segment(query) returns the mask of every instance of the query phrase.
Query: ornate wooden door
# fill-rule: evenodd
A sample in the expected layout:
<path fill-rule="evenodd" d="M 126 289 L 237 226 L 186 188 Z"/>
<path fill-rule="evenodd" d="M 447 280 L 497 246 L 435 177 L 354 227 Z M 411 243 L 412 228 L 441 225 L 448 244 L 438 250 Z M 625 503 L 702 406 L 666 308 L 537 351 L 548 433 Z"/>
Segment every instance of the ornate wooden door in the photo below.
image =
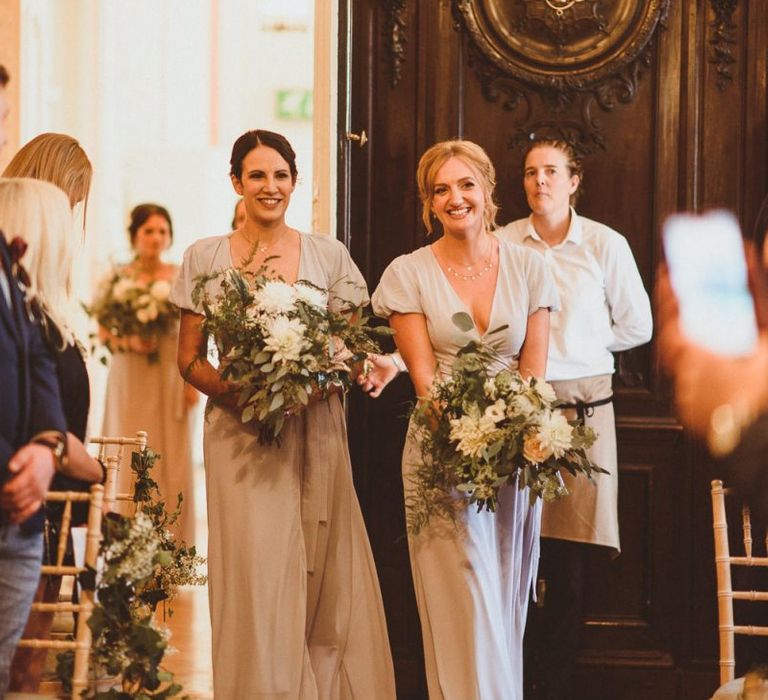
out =
<path fill-rule="evenodd" d="M 389 261 L 425 243 L 414 173 L 420 153 L 437 140 L 459 136 L 481 143 L 497 166 L 501 224 L 527 214 L 521 184 L 521 148 L 531 133 L 564 135 L 586 152 L 584 191 L 578 210 L 615 228 L 628 238 L 649 292 L 660 255 L 658 228 L 667 212 L 724 205 L 735 210 L 745 226 L 751 226 L 767 184 L 766 79 L 768 48 L 768 5 L 762 0 L 349 0 L 349 129 L 368 134 L 368 144 L 344 143 L 349 156 L 348 209 L 342 208 L 346 239 L 372 290 Z M 711 467 L 669 415 L 667 390 L 654 362 L 652 345 L 619 357 L 615 384 L 620 466 L 620 513 L 623 553 L 616 561 L 594 560 L 574 699 L 706 698 L 717 685 L 716 605 L 708 491 Z M 349 426 L 355 476 L 382 584 L 401 700 L 425 698 L 418 619 L 414 601 L 404 531 L 400 462 L 410 385 L 404 376 L 377 401 L 356 395 L 351 401 Z"/>

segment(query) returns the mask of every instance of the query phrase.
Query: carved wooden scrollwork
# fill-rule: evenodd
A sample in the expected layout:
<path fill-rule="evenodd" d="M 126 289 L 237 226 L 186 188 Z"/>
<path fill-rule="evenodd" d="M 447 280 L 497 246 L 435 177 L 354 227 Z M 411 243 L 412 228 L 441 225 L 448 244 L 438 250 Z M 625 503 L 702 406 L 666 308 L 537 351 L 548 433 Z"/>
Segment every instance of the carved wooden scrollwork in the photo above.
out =
<path fill-rule="evenodd" d="M 718 76 L 717 81 L 718 88 L 722 91 L 733 81 L 733 65 L 736 60 L 733 54 L 733 50 L 737 42 L 736 26 L 732 18 L 739 0 L 710 0 L 710 4 L 716 18 L 711 24 L 713 34 L 709 41 L 712 51 L 710 61 L 715 64 Z"/>
<path fill-rule="evenodd" d="M 385 35 L 385 44 L 389 66 L 391 87 L 395 87 L 399 82 L 402 76 L 402 65 L 405 61 L 406 49 L 406 20 L 407 0 L 381 0 L 381 4 L 386 14 Z"/>
<path fill-rule="evenodd" d="M 643 69 L 650 64 L 652 39 L 657 28 L 665 23 L 670 0 L 452 0 L 458 28 L 468 36 L 468 57 L 488 100 L 500 103 L 511 115 L 512 137 L 509 145 L 513 148 L 534 135 L 564 137 L 583 153 L 605 148 L 600 113 L 611 113 L 617 105 L 631 102 L 636 95 Z"/>

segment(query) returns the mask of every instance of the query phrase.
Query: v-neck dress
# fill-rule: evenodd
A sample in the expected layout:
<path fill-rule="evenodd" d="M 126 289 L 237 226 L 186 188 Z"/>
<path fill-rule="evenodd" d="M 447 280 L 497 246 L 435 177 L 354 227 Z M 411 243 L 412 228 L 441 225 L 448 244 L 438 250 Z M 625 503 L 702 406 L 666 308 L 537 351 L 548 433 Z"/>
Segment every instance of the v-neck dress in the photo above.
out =
<path fill-rule="evenodd" d="M 522 644 L 529 596 L 538 564 L 540 504 L 530 505 L 528 490 L 509 485 L 501 489 L 497 513 L 477 513 L 474 508 L 464 509 L 458 525 L 433 519 L 419 534 L 408 538 L 413 579 L 421 625 L 430 700 L 522 700 Z M 447 375 L 459 349 L 480 335 L 476 329 L 464 333 L 451 322 L 456 312 L 468 312 L 428 246 L 394 260 L 385 271 L 372 299 L 375 314 L 388 318 L 392 313 L 419 313 L 425 316 L 429 337 L 442 375 Z M 533 250 L 500 241 L 498 278 L 487 333 L 507 323 L 507 329 L 492 336 L 505 360 L 515 366 L 525 337 L 528 317 L 540 308 L 558 309 L 560 299 L 542 256 Z M 420 461 L 420 449 L 409 429 L 404 448 L 402 466 L 407 509 L 411 487 L 409 478 Z"/>
<path fill-rule="evenodd" d="M 286 421 L 280 446 L 259 446 L 256 432 L 231 411 L 213 406 L 204 425 L 204 447 L 209 535 L 208 566 L 213 656 L 214 696 L 226 700 L 395 700 L 393 667 L 377 574 L 353 484 L 342 403 L 336 394 Z M 365 282 L 342 243 L 326 236 L 302 234 L 298 277 L 330 290 L 330 304 L 367 301 Z M 201 314 L 191 298 L 196 276 L 232 267 L 229 235 L 202 239 L 188 249 L 171 297 L 176 305 Z M 207 282 L 209 293 L 215 297 L 220 283 L 215 280 Z"/>

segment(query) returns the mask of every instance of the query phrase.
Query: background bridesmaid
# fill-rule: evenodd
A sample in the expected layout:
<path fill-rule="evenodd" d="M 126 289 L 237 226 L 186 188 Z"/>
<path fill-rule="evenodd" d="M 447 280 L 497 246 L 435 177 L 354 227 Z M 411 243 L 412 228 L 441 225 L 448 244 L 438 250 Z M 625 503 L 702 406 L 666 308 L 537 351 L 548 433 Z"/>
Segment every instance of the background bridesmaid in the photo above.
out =
<path fill-rule="evenodd" d="M 100 328 L 100 336 L 120 351 L 112 353 L 102 434 L 131 436 L 138 430 L 148 430 L 149 446 L 161 456 L 152 475 L 159 487 L 170 513 L 174 510 L 178 492 L 184 495 L 181 516 L 172 529 L 177 537 L 189 544 L 194 544 L 194 494 L 191 446 L 191 420 L 198 395 L 195 389 L 181 380 L 176 365 L 176 350 L 178 335 L 178 322 L 173 322 L 168 332 L 149 340 L 134 336 L 116 338 L 105 328 Z M 120 275 L 149 284 L 158 281 L 173 282 L 178 272 L 177 267 L 162 260 L 162 254 L 172 243 L 173 229 L 170 214 L 163 206 L 145 202 L 132 209 L 128 230 L 135 255 L 134 260 L 120 269 Z M 124 467 L 119 474 L 118 492 L 127 492 L 131 486 L 131 471 Z M 149 362 L 148 353 L 156 353 L 157 361 Z"/>

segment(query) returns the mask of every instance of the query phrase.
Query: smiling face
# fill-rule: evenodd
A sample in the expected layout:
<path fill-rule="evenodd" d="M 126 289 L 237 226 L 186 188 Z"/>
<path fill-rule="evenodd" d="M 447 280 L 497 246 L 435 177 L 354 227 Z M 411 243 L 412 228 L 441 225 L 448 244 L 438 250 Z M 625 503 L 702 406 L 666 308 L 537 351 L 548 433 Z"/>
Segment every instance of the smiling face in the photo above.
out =
<path fill-rule="evenodd" d="M 269 224 L 283 221 L 295 185 L 288 162 L 274 149 L 264 145 L 260 145 L 248 152 L 242 161 L 242 177 L 231 176 L 234 189 L 243 199 L 248 218 L 260 224 Z"/>
<path fill-rule="evenodd" d="M 484 231 L 484 213 L 487 195 L 482 185 L 482 181 L 475 169 L 462 159 L 457 157 L 451 157 L 437 171 L 432 189 L 431 210 L 441 223 L 446 234 L 463 237 L 474 232 Z"/>
<path fill-rule="evenodd" d="M 170 226 L 168 220 L 163 216 L 159 214 L 153 214 L 136 231 L 133 241 L 133 247 L 138 257 L 142 259 L 156 259 L 170 246 L 171 240 Z"/>
<path fill-rule="evenodd" d="M 556 147 L 545 145 L 533 148 L 526 158 L 524 172 L 524 188 L 529 206 L 535 216 L 568 216 L 571 195 L 575 193 L 579 185 L 579 177 L 571 174 L 566 154 Z"/>

